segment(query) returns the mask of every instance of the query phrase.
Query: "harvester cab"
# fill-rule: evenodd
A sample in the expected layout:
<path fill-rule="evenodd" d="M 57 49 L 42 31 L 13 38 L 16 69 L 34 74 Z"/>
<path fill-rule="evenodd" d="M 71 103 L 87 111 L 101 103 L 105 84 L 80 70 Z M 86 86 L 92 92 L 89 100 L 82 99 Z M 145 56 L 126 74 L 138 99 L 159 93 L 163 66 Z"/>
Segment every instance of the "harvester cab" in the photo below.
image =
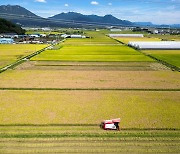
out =
<path fill-rule="evenodd" d="M 116 118 L 118 119 L 106 120 L 102 121 L 100 125 L 100 129 L 101 128 L 105 130 L 120 130 L 119 124 L 120 122 L 120 118 Z"/>

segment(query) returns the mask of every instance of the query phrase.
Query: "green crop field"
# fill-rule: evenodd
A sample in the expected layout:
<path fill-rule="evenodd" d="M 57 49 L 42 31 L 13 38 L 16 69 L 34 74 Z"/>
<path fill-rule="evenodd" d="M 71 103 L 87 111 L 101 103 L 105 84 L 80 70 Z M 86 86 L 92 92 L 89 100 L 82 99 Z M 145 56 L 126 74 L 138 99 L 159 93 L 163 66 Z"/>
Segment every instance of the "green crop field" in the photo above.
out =
<path fill-rule="evenodd" d="M 58 50 L 48 50 L 44 52 L 33 58 L 31 59 L 34 60 L 49 60 L 54 61 L 52 60 L 67 61 L 112 61 L 153 61 L 153 60 L 130 48 L 126 46 L 121 45 L 119 46 L 67 46 L 63 47 Z"/>
<path fill-rule="evenodd" d="M 175 66 L 180 67 L 180 50 L 143 50 L 142 52 L 146 53 L 147 54 L 151 55 L 161 60 L 166 61 L 166 62 Z"/>
<path fill-rule="evenodd" d="M 28 44 L 24 45 L 22 44 L 16 45 L 18 44 L 15 44 L 11 45 L 0 45 L 0 68 L 16 61 L 21 58 L 30 54 L 34 52 L 44 48 L 48 46 L 46 45 L 34 45 Z"/>

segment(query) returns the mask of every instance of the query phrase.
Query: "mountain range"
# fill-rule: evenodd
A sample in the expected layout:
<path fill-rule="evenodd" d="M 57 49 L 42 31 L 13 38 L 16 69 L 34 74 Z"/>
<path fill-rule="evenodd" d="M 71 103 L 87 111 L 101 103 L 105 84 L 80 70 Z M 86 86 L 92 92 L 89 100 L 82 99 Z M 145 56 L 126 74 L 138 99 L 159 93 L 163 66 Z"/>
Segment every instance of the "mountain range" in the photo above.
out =
<path fill-rule="evenodd" d="M 43 18 L 18 5 L 1 5 L 0 8 L 0 17 L 6 19 L 24 26 L 50 26 L 57 27 L 55 26 L 70 27 L 74 27 L 97 26 L 101 25 L 102 26 L 148 26 L 153 27 L 151 26 L 156 26 L 158 25 L 154 25 L 150 22 L 131 22 L 127 20 L 122 20 L 115 17 L 111 15 L 100 16 L 94 15 L 85 15 L 78 13 L 75 12 L 61 13 L 48 18 Z M 168 25 L 163 25 L 166 26 L 170 26 Z M 180 25 L 176 25 L 176 26 L 180 26 Z"/>

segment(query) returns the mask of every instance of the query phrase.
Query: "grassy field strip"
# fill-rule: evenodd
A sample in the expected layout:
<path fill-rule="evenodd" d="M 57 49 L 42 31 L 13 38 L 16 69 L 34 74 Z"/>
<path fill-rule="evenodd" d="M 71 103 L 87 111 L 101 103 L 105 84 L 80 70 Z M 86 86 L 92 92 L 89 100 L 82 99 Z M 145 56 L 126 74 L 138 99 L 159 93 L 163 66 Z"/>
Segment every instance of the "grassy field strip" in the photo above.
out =
<path fill-rule="evenodd" d="M 0 153 L 57 153 L 55 152 L 62 153 L 70 153 L 68 152 L 77 153 L 97 153 L 108 152 L 106 153 L 113 152 L 153 152 L 151 153 L 158 152 L 173 152 L 178 153 L 180 150 L 180 135 L 179 131 L 141 131 L 143 130 L 137 131 L 119 131 L 121 132 L 113 131 L 103 131 L 97 127 L 82 127 L 84 128 L 81 133 L 78 130 L 83 128 L 81 127 L 71 127 L 67 126 L 61 127 L 34 127 L 34 129 L 39 129 L 39 134 L 30 129 L 33 127 L 23 127 L 24 131 L 30 131 L 29 136 L 26 134 L 22 134 L 20 130 L 23 128 L 18 126 L 14 127 L 2 127 L 7 130 L 8 134 L 2 131 L 0 137 Z M 54 136 L 54 129 L 64 130 L 65 128 L 69 130 L 75 130 L 77 131 L 71 133 L 67 132 L 66 135 L 61 131 Z M 15 137 L 13 132 L 10 131 L 16 128 L 18 136 Z M 51 136 L 49 136 L 49 131 L 51 131 Z M 46 133 L 41 130 L 46 130 Z M 4 136 L 1 135 L 4 134 Z"/>
<path fill-rule="evenodd" d="M 169 64 L 180 68 L 180 50 L 142 50 L 141 52 L 146 54 L 149 55 L 150 55 Z"/>
<path fill-rule="evenodd" d="M 51 60 L 63 61 L 67 61 L 88 62 L 94 61 L 95 62 L 120 62 L 118 61 L 127 62 L 127 61 L 134 62 L 143 62 L 150 61 L 148 62 L 155 61 L 150 58 L 143 55 L 133 55 L 135 56 L 129 55 L 95 55 L 97 56 L 91 55 L 60 55 L 56 56 L 50 55 L 46 55 L 42 56 L 38 56 L 31 59 L 35 61 L 38 60 L 48 60 L 53 61 Z"/>
<path fill-rule="evenodd" d="M 135 89 L 129 88 L 131 89 L 126 88 L 122 89 L 124 88 L 119 89 L 121 88 L 0 88 L 0 90 L 9 91 L 15 91 L 19 90 L 19 91 L 23 90 L 28 91 L 30 90 L 35 91 L 43 90 L 47 91 L 45 90 L 52 91 L 62 91 L 66 90 L 71 91 L 83 91 L 87 90 L 92 91 L 155 91 L 153 92 L 157 91 L 161 91 L 163 92 L 170 91 L 174 92 L 172 91 L 180 91 L 180 89 L 143 89 L 133 88 Z"/>
<path fill-rule="evenodd" d="M 56 143 L 69 142 L 73 142 L 77 143 L 78 142 L 82 143 L 87 142 L 94 142 L 96 141 L 105 143 L 110 142 L 114 142 L 118 143 L 119 142 L 123 142 L 125 141 L 130 142 L 137 141 L 141 143 L 144 143 L 152 141 L 152 142 L 155 141 L 158 143 L 171 143 L 169 142 L 179 143 L 180 138 L 170 137 L 145 137 L 141 138 L 137 137 L 120 137 L 122 138 L 116 137 L 110 137 L 112 138 L 106 137 L 87 137 L 71 137 L 63 138 L 65 137 L 57 138 L 50 138 L 46 137 L 48 138 L 1 138 L 0 143 L 17 143 L 15 142 L 22 143 Z"/>
<path fill-rule="evenodd" d="M 177 56 L 171 55 L 167 56 L 169 55 L 150 55 L 145 53 L 146 56 L 150 57 L 150 58 L 155 60 L 164 65 L 170 68 L 171 70 L 180 72 L 180 67 L 179 67 L 180 65 L 179 60 L 180 58 L 178 54 Z"/>

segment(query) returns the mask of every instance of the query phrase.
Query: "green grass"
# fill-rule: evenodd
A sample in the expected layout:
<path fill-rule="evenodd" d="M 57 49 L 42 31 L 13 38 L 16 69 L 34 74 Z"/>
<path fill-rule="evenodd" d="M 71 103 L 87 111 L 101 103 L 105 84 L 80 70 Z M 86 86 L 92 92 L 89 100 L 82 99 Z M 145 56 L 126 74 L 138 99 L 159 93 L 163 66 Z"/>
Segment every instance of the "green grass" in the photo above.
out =
<path fill-rule="evenodd" d="M 170 64 L 175 66 L 180 67 L 180 50 L 143 50 L 142 52 L 146 53 L 147 54 L 152 55 L 152 56 L 157 58 L 158 59 L 162 60 Z"/>
<path fill-rule="evenodd" d="M 58 50 L 48 50 L 35 57 L 32 58 L 32 60 L 48 60 L 71 61 L 153 61 L 153 60 L 130 48 L 126 46 L 121 45 L 119 46 L 65 46 Z"/>
<path fill-rule="evenodd" d="M 140 53 L 131 48 L 130 48 L 126 46 L 113 46 L 109 45 L 105 46 L 98 46 L 92 45 L 94 46 L 65 46 L 63 47 L 59 50 L 48 50 L 44 53 L 46 54 L 57 55 L 140 55 Z"/>

